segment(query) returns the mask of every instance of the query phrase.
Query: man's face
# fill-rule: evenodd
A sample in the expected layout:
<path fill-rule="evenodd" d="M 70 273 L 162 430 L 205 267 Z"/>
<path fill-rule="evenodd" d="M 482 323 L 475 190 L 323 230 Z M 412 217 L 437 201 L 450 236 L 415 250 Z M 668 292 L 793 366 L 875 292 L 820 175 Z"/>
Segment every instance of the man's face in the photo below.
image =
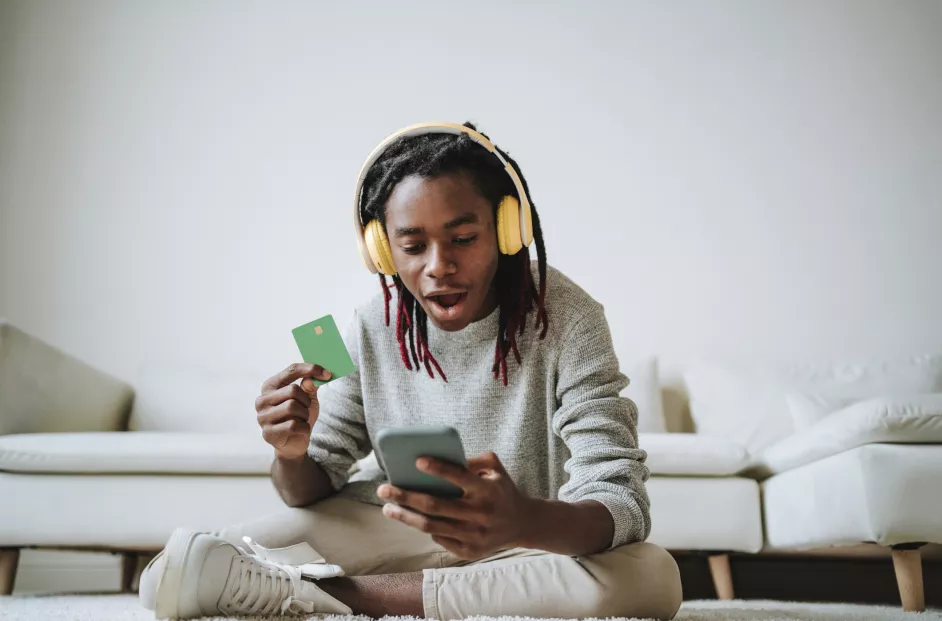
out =
<path fill-rule="evenodd" d="M 498 264 L 498 247 L 492 206 L 478 191 L 469 176 L 462 174 L 449 174 L 431 178 L 408 176 L 397 184 L 386 203 L 386 229 L 392 252 L 392 257 L 400 278 L 422 307 L 435 326 L 445 331 L 457 331 L 486 316 L 496 308 L 497 298 L 494 282 Z"/>

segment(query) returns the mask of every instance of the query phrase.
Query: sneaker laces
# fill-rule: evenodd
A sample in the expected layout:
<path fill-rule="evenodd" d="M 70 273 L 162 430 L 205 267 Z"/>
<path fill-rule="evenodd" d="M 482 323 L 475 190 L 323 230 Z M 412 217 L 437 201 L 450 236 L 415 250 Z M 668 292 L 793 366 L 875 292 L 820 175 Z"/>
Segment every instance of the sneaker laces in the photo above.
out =
<path fill-rule="evenodd" d="M 304 572 L 316 577 L 327 577 L 342 575 L 342 570 L 336 566 L 325 564 L 324 559 L 305 543 L 287 548 L 268 550 L 247 537 L 242 538 L 255 553 L 251 554 L 239 548 L 241 556 L 236 559 L 240 566 L 238 576 L 231 576 L 226 592 L 228 598 L 224 605 L 226 613 L 242 613 L 267 615 L 293 613 L 314 613 L 314 602 L 296 596 L 302 593 L 302 568 L 311 570 Z"/>
<path fill-rule="evenodd" d="M 273 615 L 277 612 L 313 612 L 313 603 L 297 599 L 293 596 L 300 591 L 300 571 L 291 572 L 291 568 L 260 560 L 256 556 L 247 554 L 236 561 L 240 564 L 238 575 L 232 579 L 227 592 L 228 597 L 224 606 L 226 613 L 235 613 Z"/>

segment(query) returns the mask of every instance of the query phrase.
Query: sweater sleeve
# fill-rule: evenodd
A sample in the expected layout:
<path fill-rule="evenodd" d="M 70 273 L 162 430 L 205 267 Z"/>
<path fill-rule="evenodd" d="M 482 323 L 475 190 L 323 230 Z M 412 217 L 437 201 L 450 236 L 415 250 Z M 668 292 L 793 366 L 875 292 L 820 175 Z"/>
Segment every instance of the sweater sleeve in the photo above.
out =
<path fill-rule="evenodd" d="M 348 481 L 352 464 L 370 454 L 372 448 L 366 427 L 360 373 L 361 366 L 359 340 L 360 333 L 358 317 L 356 312 L 343 338 L 356 368 L 352 373 L 322 386 L 318 389 L 319 415 L 312 431 L 308 452 L 309 456 L 325 470 L 334 489 L 339 491 Z"/>
<path fill-rule="evenodd" d="M 645 485 L 650 473 L 645 463 L 648 454 L 638 447 L 637 426 L 638 411 L 635 402 L 619 394 L 628 384 L 628 378 L 621 372 L 603 307 L 597 304 L 590 308 L 572 327 L 564 339 L 558 361 L 557 400 L 559 406 L 553 417 L 553 428 L 569 449 L 570 457 L 564 467 L 570 478 L 559 490 L 559 499 L 568 502 L 595 500 L 607 507 L 614 520 L 614 535 L 611 547 L 645 540 L 651 532 L 649 501 Z"/>

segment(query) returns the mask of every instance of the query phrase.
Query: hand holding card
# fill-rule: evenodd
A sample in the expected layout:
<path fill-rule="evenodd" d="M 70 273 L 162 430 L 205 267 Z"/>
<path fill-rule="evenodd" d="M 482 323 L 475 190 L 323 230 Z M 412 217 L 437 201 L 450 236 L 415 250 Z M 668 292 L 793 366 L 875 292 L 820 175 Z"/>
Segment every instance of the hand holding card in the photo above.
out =
<path fill-rule="evenodd" d="M 312 378 L 315 386 L 320 386 L 345 376 L 355 370 L 355 365 L 345 345 L 335 321 L 330 314 L 295 328 L 292 332 L 304 362 L 320 366 L 330 371 L 331 377 L 328 381 Z"/>
<path fill-rule="evenodd" d="M 293 330 L 294 336 L 303 358 L 303 363 L 293 363 L 264 382 L 262 392 L 255 402 L 258 422 L 266 442 L 273 446 L 277 457 L 292 460 L 303 458 L 307 452 L 312 431 L 319 415 L 319 404 L 315 388 L 355 371 L 355 367 L 332 317 L 328 315 Z M 300 379 L 302 385 L 295 383 Z"/>

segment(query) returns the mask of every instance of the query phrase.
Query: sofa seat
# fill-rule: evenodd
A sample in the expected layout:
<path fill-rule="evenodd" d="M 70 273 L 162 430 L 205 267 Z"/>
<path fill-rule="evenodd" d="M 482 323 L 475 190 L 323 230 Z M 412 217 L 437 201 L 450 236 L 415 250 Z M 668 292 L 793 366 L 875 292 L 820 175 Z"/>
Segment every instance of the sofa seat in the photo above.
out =
<path fill-rule="evenodd" d="M 116 549 L 160 549 L 178 525 L 210 532 L 286 509 L 269 479 L 272 450 L 259 436 L 244 433 L 160 432 L 83 432 L 0 435 L 0 498 L 7 499 L 0 522 L 0 542 L 5 546 L 50 546 Z"/>
<path fill-rule="evenodd" d="M 651 474 L 646 484 L 651 505 L 652 532 L 648 540 L 670 550 L 758 552 L 763 546 L 761 507 L 759 485 L 754 479 L 735 476 L 748 466 L 750 459 L 746 450 L 738 444 L 719 438 L 687 433 L 640 433 L 638 445 L 648 453 L 646 464 Z M 691 519 L 692 511 L 697 519 Z"/>
<path fill-rule="evenodd" d="M 762 483 L 767 547 L 771 549 L 796 550 L 874 542 L 883 545 L 942 541 L 942 446 L 916 444 L 869 444 L 833 455 L 773 476 Z"/>
<path fill-rule="evenodd" d="M 753 472 L 762 478 L 791 470 L 837 454 L 870 444 L 887 443 L 916 444 L 942 444 L 942 394 L 928 394 L 909 397 L 904 399 L 880 398 L 860 402 L 833 413 L 808 428 L 799 431 L 769 446 L 761 452 L 752 468 Z"/>
<path fill-rule="evenodd" d="M 286 509 L 270 482 L 271 448 L 259 437 L 244 433 L 226 434 L 195 432 L 92 432 L 23 434 L 0 437 L 0 498 L 14 498 L 0 527 L 0 540 L 5 546 L 34 545 L 97 547 L 160 548 L 177 525 L 211 531 Z M 640 435 L 639 443 L 648 453 L 648 465 L 653 473 L 648 482 L 653 528 L 650 540 L 670 549 L 757 551 L 763 546 L 758 484 L 754 480 L 732 476 L 748 462 L 745 451 L 731 442 L 690 434 L 651 434 Z M 63 507 L 67 508 L 69 528 L 62 528 Z M 690 507 L 697 507 L 698 520 L 689 520 Z"/>
<path fill-rule="evenodd" d="M 119 549 L 162 549 L 175 527 L 188 527 L 203 531 L 218 531 L 225 527 L 286 510 L 268 476 L 208 475 L 197 476 L 129 474 L 33 474 L 0 472 L 0 498 L 4 499 L 0 524 L 0 542 L 4 547 L 38 546 Z"/>
<path fill-rule="evenodd" d="M 82 432 L 76 433 L 47 433 L 0 436 L 0 471 L 23 473 L 102 474 L 176 474 L 199 475 L 268 475 L 273 457 L 272 448 L 258 435 L 241 433 L 157 432 Z"/>
<path fill-rule="evenodd" d="M 749 465 L 749 456 L 746 450 L 739 445 L 723 439 L 690 433 L 641 433 L 639 437 L 639 446 L 649 454 L 646 463 L 652 475 L 663 476 L 696 476 L 719 477 L 736 475 Z"/>
<path fill-rule="evenodd" d="M 0 497 L 14 500 L 4 507 L 4 519 L 0 521 L 0 541 L 5 546 L 66 546 L 116 549 L 161 548 L 177 525 L 210 532 L 287 509 L 276 493 L 268 476 L 210 476 L 99 474 L 37 474 L 0 472 Z M 650 541 L 672 550 L 726 550 L 757 553 L 762 547 L 762 528 L 758 484 L 750 479 L 731 477 L 710 478 L 653 476 L 648 482 L 653 526 Z M 692 507 L 698 519 L 690 520 Z"/>
<path fill-rule="evenodd" d="M 652 524 L 652 529 L 649 541 L 672 551 L 717 551 L 758 552 L 763 548 L 762 522 L 759 485 L 753 479 L 734 477 L 698 477 L 652 476 L 647 483 Z"/>
<path fill-rule="evenodd" d="M 213 474 L 264 475 L 269 473 L 272 460 L 272 449 L 259 435 L 240 433 L 168 432 L 80 432 L 66 433 L 19 434 L 0 437 L 0 471 L 39 473 Z M 639 445 L 648 452 L 647 464 L 653 475 L 678 476 L 732 476 L 748 465 L 748 455 L 742 447 L 721 439 L 682 433 L 640 433 Z"/>

